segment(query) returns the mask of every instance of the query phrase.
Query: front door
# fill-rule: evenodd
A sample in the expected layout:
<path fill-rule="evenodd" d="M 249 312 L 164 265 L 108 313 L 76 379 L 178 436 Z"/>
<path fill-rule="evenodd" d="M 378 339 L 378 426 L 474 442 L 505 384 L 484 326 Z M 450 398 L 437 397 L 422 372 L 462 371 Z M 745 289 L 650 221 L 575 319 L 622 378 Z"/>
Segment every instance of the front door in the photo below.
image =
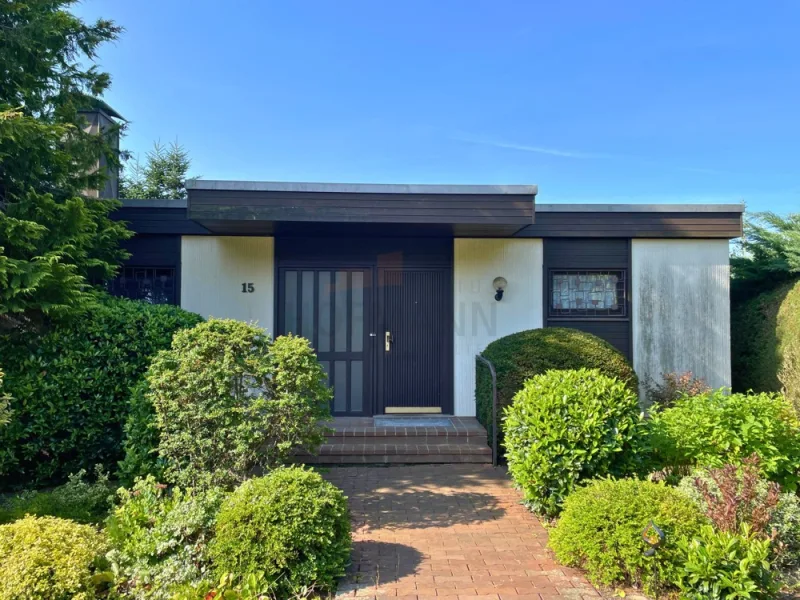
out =
<path fill-rule="evenodd" d="M 387 413 L 432 413 L 451 412 L 452 376 L 449 366 L 452 362 L 452 278 L 450 269 L 432 268 L 379 268 L 378 273 L 378 322 L 381 326 L 379 331 L 378 388 L 381 411 Z"/>
<path fill-rule="evenodd" d="M 335 415 L 372 415 L 372 358 L 370 350 L 374 345 L 369 335 L 372 310 L 372 268 L 346 268 L 281 269 L 280 278 L 279 332 L 292 333 L 307 338 L 317 353 L 319 361 L 326 372 L 334 394 L 330 410 Z"/>
<path fill-rule="evenodd" d="M 276 259 L 278 263 L 276 330 L 278 334 L 294 333 L 309 340 L 328 376 L 328 383 L 334 391 L 330 409 L 334 415 L 368 416 L 387 413 L 440 412 L 451 415 L 453 408 L 453 309 L 452 239 L 410 238 L 278 237 L 276 241 Z"/>

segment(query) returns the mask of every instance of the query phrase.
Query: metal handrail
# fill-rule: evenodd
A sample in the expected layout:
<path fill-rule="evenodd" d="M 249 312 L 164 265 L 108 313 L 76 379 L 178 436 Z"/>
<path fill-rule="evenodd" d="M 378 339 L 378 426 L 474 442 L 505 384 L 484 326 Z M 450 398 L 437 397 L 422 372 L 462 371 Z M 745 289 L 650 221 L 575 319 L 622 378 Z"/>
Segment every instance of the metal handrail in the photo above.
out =
<path fill-rule="evenodd" d="M 476 358 L 486 364 L 489 369 L 492 380 L 492 463 L 495 468 L 498 463 L 497 438 L 497 378 L 495 368 L 491 362 L 479 353 Z"/>

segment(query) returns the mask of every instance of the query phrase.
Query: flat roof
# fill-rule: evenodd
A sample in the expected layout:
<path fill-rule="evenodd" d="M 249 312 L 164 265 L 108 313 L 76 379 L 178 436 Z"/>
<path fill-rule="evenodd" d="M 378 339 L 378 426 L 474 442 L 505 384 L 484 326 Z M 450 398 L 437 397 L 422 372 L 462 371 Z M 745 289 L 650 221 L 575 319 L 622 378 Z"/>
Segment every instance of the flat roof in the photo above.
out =
<path fill-rule="evenodd" d="M 538 185 L 477 185 L 423 184 L 387 184 L 341 183 L 285 182 L 274 182 L 196 179 L 186 181 L 187 190 L 290 192 L 325 193 L 370 194 L 478 195 L 537 195 Z"/>
<path fill-rule="evenodd" d="M 742 213 L 746 210 L 744 204 L 672 204 L 668 203 L 652 204 L 547 204 L 537 203 L 535 208 L 536 212 L 608 212 L 612 213 L 621 212 L 627 213 L 636 212 L 674 212 L 697 213 L 713 213 L 717 212 L 732 213 Z"/>

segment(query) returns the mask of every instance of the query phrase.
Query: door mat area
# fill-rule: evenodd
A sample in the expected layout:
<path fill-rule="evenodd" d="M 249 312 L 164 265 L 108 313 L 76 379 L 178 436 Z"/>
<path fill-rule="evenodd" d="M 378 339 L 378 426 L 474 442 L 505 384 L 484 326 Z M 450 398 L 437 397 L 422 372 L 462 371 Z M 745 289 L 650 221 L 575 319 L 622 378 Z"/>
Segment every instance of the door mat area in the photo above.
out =
<path fill-rule="evenodd" d="M 375 427 L 383 428 L 400 427 L 453 427 L 452 421 L 448 418 L 416 417 L 403 418 L 389 417 L 374 417 L 373 421 Z"/>

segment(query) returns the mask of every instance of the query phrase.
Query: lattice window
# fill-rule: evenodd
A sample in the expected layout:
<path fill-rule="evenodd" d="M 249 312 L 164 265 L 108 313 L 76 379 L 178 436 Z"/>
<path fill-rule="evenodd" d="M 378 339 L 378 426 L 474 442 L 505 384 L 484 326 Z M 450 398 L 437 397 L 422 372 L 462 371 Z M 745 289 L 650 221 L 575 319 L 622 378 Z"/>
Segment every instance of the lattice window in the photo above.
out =
<path fill-rule="evenodd" d="M 549 315 L 553 317 L 626 317 L 626 270 L 555 270 L 550 272 L 550 298 Z"/>
<path fill-rule="evenodd" d="M 124 267 L 116 278 L 108 282 L 108 290 L 112 295 L 144 301 L 153 304 L 176 304 L 176 268 L 146 267 Z"/>

